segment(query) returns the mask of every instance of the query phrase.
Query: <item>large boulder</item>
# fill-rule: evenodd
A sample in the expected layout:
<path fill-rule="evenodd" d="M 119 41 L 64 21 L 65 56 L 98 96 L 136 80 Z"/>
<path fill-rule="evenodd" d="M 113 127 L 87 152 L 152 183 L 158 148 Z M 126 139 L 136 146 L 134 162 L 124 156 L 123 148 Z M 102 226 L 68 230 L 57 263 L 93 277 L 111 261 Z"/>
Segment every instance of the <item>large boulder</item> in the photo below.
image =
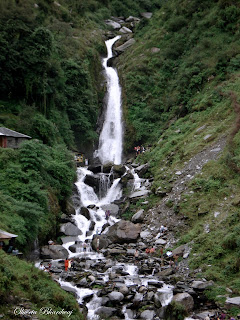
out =
<path fill-rule="evenodd" d="M 119 54 L 123 53 L 125 51 L 135 43 L 135 39 L 132 38 L 130 39 L 123 44 L 119 46 L 116 48 L 115 47 L 115 51 Z"/>
<path fill-rule="evenodd" d="M 85 180 L 84 178 L 84 183 L 94 188 L 95 191 L 99 191 L 99 187 L 100 183 L 99 177 L 97 177 L 93 175 L 86 175 Z"/>
<path fill-rule="evenodd" d="M 114 165 L 113 168 L 113 172 L 119 175 L 120 176 L 122 176 L 126 171 L 126 169 L 124 165 Z"/>
<path fill-rule="evenodd" d="M 106 319 L 108 319 L 115 314 L 117 310 L 116 308 L 106 307 L 103 307 L 105 306 L 99 308 L 95 311 L 95 315 L 96 314 L 103 318 L 104 319 L 108 318 Z"/>
<path fill-rule="evenodd" d="M 92 247 L 96 252 L 97 250 L 97 239 L 99 239 L 99 249 L 102 249 L 107 248 L 110 243 L 110 242 L 106 234 L 102 234 L 100 235 L 95 235 L 93 238 L 92 243 Z"/>
<path fill-rule="evenodd" d="M 180 293 L 176 294 L 173 298 L 173 300 L 181 304 L 182 305 L 183 305 L 187 312 L 188 312 L 192 311 L 194 306 L 194 302 L 193 297 L 189 294 L 185 292 L 184 293 Z"/>
<path fill-rule="evenodd" d="M 104 164 L 102 168 L 104 174 L 105 173 L 110 173 L 112 168 L 114 164 L 110 162 L 111 163 L 108 163 Z"/>
<path fill-rule="evenodd" d="M 124 295 L 120 292 L 116 291 L 112 291 L 114 292 L 111 292 L 108 296 L 111 302 L 119 302 L 123 300 L 124 299 Z"/>
<path fill-rule="evenodd" d="M 88 165 L 88 170 L 92 171 L 94 173 L 100 173 L 102 169 L 102 166 L 100 165 L 90 165 L 89 167 Z"/>
<path fill-rule="evenodd" d="M 134 223 L 141 223 L 143 221 L 144 217 L 144 210 L 142 209 L 138 211 L 132 216 L 131 221 Z"/>
<path fill-rule="evenodd" d="M 135 167 L 135 172 L 140 176 L 138 177 L 143 177 L 146 172 L 147 172 L 149 168 L 149 164 L 147 163 L 142 165 L 141 165 L 136 168 Z"/>
<path fill-rule="evenodd" d="M 136 191 L 132 193 L 129 197 L 132 202 L 134 202 L 141 198 L 143 198 L 147 196 L 148 196 L 148 195 L 150 191 L 148 190 L 139 190 L 141 191 Z"/>
<path fill-rule="evenodd" d="M 175 256 L 173 255 L 181 256 L 182 257 L 186 247 L 186 245 L 182 245 L 178 247 L 172 251 L 172 255 Z"/>
<path fill-rule="evenodd" d="M 204 290 L 212 286 L 213 286 L 214 282 L 212 281 L 203 281 L 195 280 L 197 281 L 193 281 L 191 287 L 196 290 Z"/>
<path fill-rule="evenodd" d="M 233 307 L 240 308 L 240 296 L 236 297 L 230 298 L 227 298 L 225 303 L 227 308 L 231 308 Z"/>
<path fill-rule="evenodd" d="M 109 228 L 107 235 L 110 241 L 114 243 L 124 243 L 129 242 L 136 241 L 140 234 L 141 230 L 141 225 L 139 224 L 133 224 L 133 223 L 129 221 L 121 220 Z"/>
<path fill-rule="evenodd" d="M 76 226 L 73 223 L 69 222 L 67 223 L 66 223 L 62 225 L 61 224 L 60 231 L 63 233 L 68 236 L 73 236 L 82 235 L 82 231 Z"/>
<path fill-rule="evenodd" d="M 42 259 L 66 259 L 68 256 L 68 252 L 63 246 L 59 245 L 48 245 L 50 246 L 45 246 L 41 247 L 41 251 L 40 255 Z"/>
<path fill-rule="evenodd" d="M 149 320 L 153 320 L 156 314 L 154 310 L 146 310 L 142 312 L 141 315 L 141 319 Z"/>
<path fill-rule="evenodd" d="M 80 214 L 84 216 L 85 218 L 86 216 L 86 219 L 90 220 L 91 218 L 90 213 L 88 209 L 89 208 L 83 207 L 81 207 L 80 212 Z"/>
<path fill-rule="evenodd" d="M 109 204 L 105 205 L 102 205 L 101 207 L 104 211 L 109 210 L 110 210 L 110 215 L 116 217 L 118 216 L 119 210 L 119 206 L 115 204 Z"/>

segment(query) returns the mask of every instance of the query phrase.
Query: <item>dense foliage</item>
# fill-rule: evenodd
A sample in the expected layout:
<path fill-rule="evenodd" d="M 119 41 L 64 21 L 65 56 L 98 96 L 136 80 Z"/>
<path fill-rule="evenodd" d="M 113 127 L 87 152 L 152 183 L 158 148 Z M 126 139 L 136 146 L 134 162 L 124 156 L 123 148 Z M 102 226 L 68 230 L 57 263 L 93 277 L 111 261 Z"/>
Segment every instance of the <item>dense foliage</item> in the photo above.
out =
<path fill-rule="evenodd" d="M 179 230 L 178 235 L 181 240 L 179 244 L 187 243 L 192 247 L 191 260 L 191 268 L 199 272 L 198 276 L 214 280 L 216 285 L 208 292 L 209 298 L 223 302 L 224 298 L 218 295 L 227 294 L 226 287 L 230 288 L 234 294 L 240 295 L 240 238 L 239 234 L 240 202 L 239 197 L 240 187 L 240 134 L 240 82 L 239 78 L 240 56 L 239 26 L 240 16 L 239 0 L 200 1 L 171 0 L 165 2 L 160 10 L 156 11 L 152 19 L 141 21 L 135 34 L 136 44 L 119 58 L 118 62 L 124 88 L 124 106 L 127 123 L 126 150 L 132 149 L 135 143 L 149 145 L 148 151 L 139 157 L 139 161 L 149 162 L 154 180 L 152 187 L 152 196 L 151 203 L 160 203 L 162 199 L 157 192 L 158 188 L 170 192 L 177 177 L 176 172 L 181 172 L 193 157 L 204 149 L 210 150 L 225 140 L 226 146 L 220 159 L 207 162 L 200 174 L 191 179 L 185 192 L 176 202 L 163 200 L 180 218 L 184 219 L 189 228 L 187 232 Z M 238 314 L 239 308 L 232 312 Z"/>
<path fill-rule="evenodd" d="M 0 313 L 3 320 L 22 318 L 22 316 L 14 314 L 14 310 L 17 308 L 23 308 L 35 311 L 38 319 L 45 319 L 49 317 L 54 320 L 63 319 L 68 319 L 79 320 L 84 319 L 79 310 L 79 307 L 75 297 L 61 289 L 59 285 L 51 279 L 51 276 L 47 273 L 39 270 L 32 265 L 25 262 L 15 257 L 5 254 L 3 250 L 0 250 Z M 41 314 L 40 309 L 44 307 L 56 312 L 65 311 L 71 311 L 71 317 L 67 314 L 63 315 L 45 314 Z"/>
<path fill-rule="evenodd" d="M 158 138 L 171 120 L 180 117 L 209 108 L 223 99 L 220 90 L 214 90 L 205 101 L 201 101 L 202 96 L 198 94 L 212 82 L 217 84 L 232 77 L 238 71 L 240 64 L 239 49 L 240 51 L 239 32 L 240 8 L 238 1 L 190 1 L 181 0 L 176 7 L 175 1 L 168 1 L 164 3 L 162 9 L 156 12 L 151 20 L 144 20 L 139 24 L 135 38 L 137 42 L 133 49 L 120 58 L 121 72 L 126 93 L 125 105 L 126 104 L 129 134 L 127 140 L 129 144 L 129 137 L 140 143 L 153 142 Z"/>
<path fill-rule="evenodd" d="M 36 140 L 32 140 L 21 145 L 20 150 L 0 149 L 0 181 L 1 189 L 0 193 L 1 211 L 1 215 L 0 228 L 18 234 L 17 241 L 18 247 L 25 251 L 37 237 L 42 241 L 51 234 L 55 237 L 57 223 L 61 213 L 61 207 L 64 208 L 64 201 L 70 196 L 72 189 L 72 185 L 75 175 L 75 169 L 72 158 L 64 145 L 57 145 L 51 148 Z"/>

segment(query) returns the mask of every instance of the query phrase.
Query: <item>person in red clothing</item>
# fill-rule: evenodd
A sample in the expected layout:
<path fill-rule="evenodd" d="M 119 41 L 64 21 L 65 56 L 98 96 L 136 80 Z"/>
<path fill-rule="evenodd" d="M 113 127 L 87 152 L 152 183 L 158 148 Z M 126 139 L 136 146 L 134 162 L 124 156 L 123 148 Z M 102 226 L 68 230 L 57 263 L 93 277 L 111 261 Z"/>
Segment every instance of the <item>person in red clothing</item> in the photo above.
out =
<path fill-rule="evenodd" d="M 66 258 L 64 263 L 65 269 L 66 272 L 68 269 L 69 264 L 69 260 Z"/>

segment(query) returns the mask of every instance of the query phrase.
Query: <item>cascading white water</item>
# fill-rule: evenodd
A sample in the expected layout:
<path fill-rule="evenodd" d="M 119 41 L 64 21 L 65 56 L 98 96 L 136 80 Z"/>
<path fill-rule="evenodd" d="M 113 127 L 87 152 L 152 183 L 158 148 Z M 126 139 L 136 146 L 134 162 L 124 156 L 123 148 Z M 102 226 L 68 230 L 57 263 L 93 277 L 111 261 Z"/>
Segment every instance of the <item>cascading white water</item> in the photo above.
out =
<path fill-rule="evenodd" d="M 97 151 L 94 155 L 98 156 L 102 164 L 111 162 L 115 164 L 120 164 L 122 157 L 122 144 L 123 134 L 122 123 L 121 100 L 121 90 L 118 77 L 117 71 L 113 68 L 107 66 L 107 60 L 113 56 L 112 49 L 112 45 L 121 37 L 119 36 L 114 38 L 106 41 L 106 45 L 108 53 L 107 57 L 103 61 L 103 66 L 105 70 L 107 78 L 107 89 L 108 95 L 107 104 L 107 108 L 105 116 L 105 119 L 99 140 L 99 146 Z"/>

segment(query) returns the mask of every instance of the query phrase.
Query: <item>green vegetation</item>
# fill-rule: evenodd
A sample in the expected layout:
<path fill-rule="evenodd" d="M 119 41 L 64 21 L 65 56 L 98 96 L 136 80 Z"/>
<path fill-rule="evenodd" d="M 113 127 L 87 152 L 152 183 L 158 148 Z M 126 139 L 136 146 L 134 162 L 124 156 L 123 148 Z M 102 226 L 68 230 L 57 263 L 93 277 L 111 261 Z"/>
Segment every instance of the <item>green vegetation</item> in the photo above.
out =
<path fill-rule="evenodd" d="M 61 213 L 61 207 L 64 209 L 66 199 L 70 196 L 72 189 L 72 185 L 75 175 L 75 168 L 72 157 L 64 145 L 57 145 L 54 147 L 48 147 L 41 142 L 36 140 L 31 140 L 22 144 L 19 150 L 5 149 L 0 149 L 0 180 L 1 190 L 0 194 L 1 204 L 1 217 L 0 228 L 18 234 L 17 243 L 18 247 L 26 252 L 37 237 L 41 242 L 51 235 L 55 237 L 56 235 L 58 219 Z"/>
<path fill-rule="evenodd" d="M 234 0 L 204 1 L 189 1 L 182 0 L 176 4 L 174 0 L 163 2 L 162 8 L 156 11 L 151 20 L 143 20 L 137 28 L 135 36 L 136 42 L 125 54 L 119 57 L 118 63 L 124 90 L 124 110 L 127 126 L 125 150 L 132 150 L 134 145 L 142 144 L 149 147 L 147 151 L 138 157 L 139 162 L 149 162 L 154 181 L 152 191 L 160 204 L 162 195 L 157 196 L 157 190 L 170 192 L 177 177 L 176 172 L 183 170 L 188 161 L 204 149 L 226 140 L 226 146 L 220 159 L 208 162 L 203 168 L 202 173 L 191 179 L 185 192 L 176 206 L 170 200 L 165 204 L 180 216 L 184 216 L 189 227 L 188 232 L 179 230 L 180 243 L 191 243 L 191 269 L 201 269 L 199 276 L 214 280 L 216 284 L 208 293 L 210 299 L 218 299 L 219 287 L 229 287 L 235 295 L 240 295 L 240 284 L 238 280 L 240 275 L 239 219 L 240 215 L 239 199 L 240 171 L 240 82 L 239 77 L 240 55 L 239 27 L 240 11 L 239 2 Z M 220 294 L 226 294 L 225 289 Z"/>
<path fill-rule="evenodd" d="M 4 320 L 15 319 L 17 317 L 14 313 L 14 309 L 23 307 L 24 310 L 29 309 L 37 312 L 38 319 L 45 319 L 49 317 L 52 319 L 70 319 L 66 314 L 61 316 L 57 315 L 53 315 L 48 316 L 41 314 L 40 309 L 44 307 L 51 309 L 54 311 L 72 311 L 71 318 L 75 320 L 84 319 L 79 310 L 79 307 L 75 297 L 61 289 L 59 285 L 54 281 L 50 280 L 51 276 L 47 273 L 39 270 L 30 264 L 20 260 L 16 257 L 8 255 L 2 250 L 0 250 L 0 313 Z"/>

